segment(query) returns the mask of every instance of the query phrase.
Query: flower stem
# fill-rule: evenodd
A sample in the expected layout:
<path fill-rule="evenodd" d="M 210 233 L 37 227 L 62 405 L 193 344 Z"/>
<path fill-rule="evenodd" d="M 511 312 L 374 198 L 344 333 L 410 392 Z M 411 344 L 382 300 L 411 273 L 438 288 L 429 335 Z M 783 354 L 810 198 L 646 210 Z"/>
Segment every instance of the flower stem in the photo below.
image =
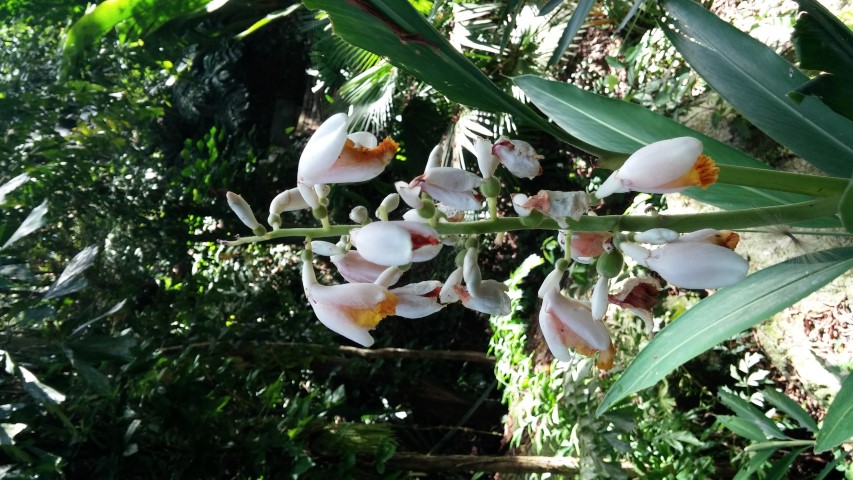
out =
<path fill-rule="evenodd" d="M 581 232 L 596 231 L 607 232 L 618 228 L 621 231 L 643 231 L 655 228 L 666 228 L 680 232 L 690 232 L 704 228 L 727 229 L 736 230 L 770 225 L 794 223 L 835 215 L 838 208 L 839 196 L 818 198 L 813 200 L 788 205 L 697 214 L 633 216 L 625 215 L 597 216 L 585 216 L 577 221 L 567 220 L 569 230 Z M 438 223 L 434 228 L 441 234 L 485 234 L 528 229 L 518 217 L 505 217 L 494 219 L 453 223 Z M 236 240 L 223 242 L 227 245 L 236 245 L 266 241 L 278 238 L 310 236 L 314 238 L 332 237 L 346 235 L 352 229 L 360 227 L 360 225 L 336 225 L 325 228 L 302 228 L 282 229 L 270 232 L 263 236 L 243 237 Z M 561 229 L 554 220 L 546 219 L 535 229 L 540 229 L 556 231 Z"/>
<path fill-rule="evenodd" d="M 722 183 L 789 192 L 821 197 L 837 195 L 842 193 L 847 186 L 849 181 L 841 178 L 784 172 L 768 169 L 753 168 L 718 164 L 720 169 L 717 182 Z"/>
<path fill-rule="evenodd" d="M 497 197 L 487 197 L 487 201 L 489 214 L 489 217 L 492 221 L 497 219 Z"/>

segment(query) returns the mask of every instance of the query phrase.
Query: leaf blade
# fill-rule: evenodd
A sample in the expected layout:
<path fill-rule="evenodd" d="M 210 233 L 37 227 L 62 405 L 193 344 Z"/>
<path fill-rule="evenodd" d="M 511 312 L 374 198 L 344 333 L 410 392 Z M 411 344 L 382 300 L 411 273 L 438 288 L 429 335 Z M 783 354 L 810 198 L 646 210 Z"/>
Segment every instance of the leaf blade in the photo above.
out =
<path fill-rule="evenodd" d="M 835 398 L 829 407 L 821 428 L 818 432 L 816 439 L 815 452 L 819 453 L 830 449 L 853 437 L 853 375 L 848 375 L 841 387 Z"/>

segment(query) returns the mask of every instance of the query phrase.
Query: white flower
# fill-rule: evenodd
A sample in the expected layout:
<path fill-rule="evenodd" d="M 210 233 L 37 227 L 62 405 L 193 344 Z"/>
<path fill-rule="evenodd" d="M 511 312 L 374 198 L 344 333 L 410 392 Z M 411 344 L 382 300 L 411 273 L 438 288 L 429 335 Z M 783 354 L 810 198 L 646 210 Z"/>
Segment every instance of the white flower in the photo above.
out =
<path fill-rule="evenodd" d="M 571 192 L 540 190 L 537 195 L 530 197 L 523 194 L 514 195 L 512 199 L 514 210 L 521 216 L 528 216 L 532 210 L 538 211 L 554 219 L 561 228 L 567 228 L 567 217 L 577 221 L 589 210 L 589 194 L 583 191 Z"/>
<path fill-rule="evenodd" d="M 329 329 L 365 347 L 371 346 L 375 341 L 368 332 L 377 326 L 382 319 L 396 312 L 397 297 L 382 286 L 370 283 L 353 283 L 329 286 L 320 285 L 316 279 L 311 258 L 303 258 L 303 285 L 306 295 L 318 319 Z"/>
<path fill-rule="evenodd" d="M 438 303 L 438 299 L 442 286 L 441 282 L 433 280 L 411 284 L 391 290 L 391 293 L 397 296 L 396 316 L 413 319 L 424 317 L 437 312 L 444 308 L 444 305 Z"/>
<path fill-rule="evenodd" d="M 482 207 L 483 198 L 476 190 L 484 180 L 475 174 L 459 168 L 449 167 L 434 167 L 426 170 L 424 174 L 417 177 L 404 188 L 395 184 L 401 196 L 412 208 L 419 208 L 420 200 L 409 200 L 421 191 L 425 192 L 435 199 L 455 209 L 464 211 L 477 210 Z"/>
<path fill-rule="evenodd" d="M 345 113 L 339 113 L 326 120 L 310 138 L 300 158 L 297 173 L 297 183 L 308 185 L 339 183 L 352 183 L 366 181 L 378 176 L 395 156 L 398 146 L 392 139 L 386 138 L 379 143 L 373 135 L 366 132 L 357 132 L 347 137 L 346 131 L 349 119 Z M 310 198 L 305 198 L 306 202 L 311 203 Z"/>
<path fill-rule="evenodd" d="M 335 265 L 343 278 L 352 283 L 374 283 L 388 268 L 387 266 L 374 263 L 367 260 L 357 251 L 351 250 L 342 255 L 336 255 L 330 257 L 331 262 Z M 404 272 L 397 269 L 396 278 L 392 278 L 386 286 L 394 285 L 397 282 Z"/>
<path fill-rule="evenodd" d="M 229 191 L 226 195 L 227 202 L 231 208 L 242 222 L 255 233 L 261 235 L 265 234 L 265 229 L 257 220 L 249 204 L 239 195 Z"/>
<path fill-rule="evenodd" d="M 511 140 L 501 136 L 492 148 L 492 152 L 509 171 L 517 177 L 531 179 L 541 174 L 542 170 L 539 160 L 544 157 L 537 154 L 529 143 L 519 140 Z"/>
<path fill-rule="evenodd" d="M 711 158 L 701 154 L 703 146 L 700 140 L 690 137 L 680 137 L 650 144 L 638 150 L 627 159 L 624 164 L 609 177 L 595 193 L 598 198 L 604 198 L 614 193 L 621 193 L 632 191 L 650 193 L 666 193 L 677 192 L 691 186 L 705 188 L 716 181 L 719 170 Z"/>
<path fill-rule="evenodd" d="M 628 242 L 623 242 L 619 247 L 622 251 L 642 265 L 658 273 L 668 282 L 677 287 L 689 289 L 710 289 L 726 287 L 740 282 L 747 276 L 748 262 L 743 258 L 728 248 L 703 241 L 686 241 L 678 240 L 653 250 Z"/>
<path fill-rule="evenodd" d="M 442 245 L 435 230 L 427 225 L 415 222 L 405 221 L 382 221 L 369 224 L 351 231 L 351 241 L 363 257 L 369 261 L 380 265 L 393 266 L 405 265 L 412 262 L 421 262 L 430 260 L 438 254 Z"/>
<path fill-rule="evenodd" d="M 590 357 L 598 353 L 597 366 L 603 370 L 609 370 L 613 365 L 615 354 L 615 348 L 610 339 L 609 333 L 603 323 L 594 320 L 588 306 L 561 294 L 555 287 L 545 294 L 540 311 L 539 317 L 540 327 L 547 344 L 554 357 L 562 361 L 571 361 L 570 347 L 585 356 Z"/>

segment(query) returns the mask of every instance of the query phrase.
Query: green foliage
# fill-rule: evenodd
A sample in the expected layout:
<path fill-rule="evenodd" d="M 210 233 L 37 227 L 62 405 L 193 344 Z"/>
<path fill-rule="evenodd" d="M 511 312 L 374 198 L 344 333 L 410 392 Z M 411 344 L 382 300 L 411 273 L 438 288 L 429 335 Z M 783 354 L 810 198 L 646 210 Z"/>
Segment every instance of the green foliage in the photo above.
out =
<path fill-rule="evenodd" d="M 848 375 L 836 397 L 828 409 L 821 428 L 817 434 L 815 448 L 817 452 L 825 451 L 835 447 L 853 437 L 853 417 L 851 417 L 851 410 L 853 410 L 853 379 Z"/>

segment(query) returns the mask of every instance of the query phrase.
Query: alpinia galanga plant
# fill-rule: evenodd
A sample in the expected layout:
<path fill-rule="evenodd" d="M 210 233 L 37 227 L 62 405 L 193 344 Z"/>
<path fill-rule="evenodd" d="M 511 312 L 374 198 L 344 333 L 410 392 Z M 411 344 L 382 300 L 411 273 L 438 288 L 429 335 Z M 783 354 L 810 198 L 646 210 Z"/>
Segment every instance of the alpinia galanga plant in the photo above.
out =
<path fill-rule="evenodd" d="M 598 96 L 572 85 L 525 74 L 512 80 L 544 117 L 497 86 L 464 57 L 407 2 L 376 9 L 371 1 L 306 0 L 307 7 L 323 9 L 342 39 L 384 57 L 454 101 L 475 109 L 506 113 L 600 159 L 600 165 L 616 170 L 598 187 L 589 192 L 546 191 L 519 193 L 510 198 L 517 216 L 499 217 L 496 207 L 502 187 L 494 172 L 503 165 L 509 173 L 522 179 L 535 177 L 549 159 L 538 156 L 533 145 L 503 137 L 470 142 L 480 174 L 440 164 L 441 150 L 431 155 L 421 176 L 396 182 L 396 191 L 375 208 L 376 221 L 370 222 L 366 205 L 352 208 L 352 225 L 330 225 L 328 213 L 329 184 L 367 181 L 379 174 L 395 155 L 397 143 L 362 133 L 347 134 L 347 116 L 336 114 L 321 126 L 302 154 L 295 186 L 276 197 L 270 209 L 270 232 L 260 225 L 241 197 L 229 193 L 229 202 L 254 235 L 225 243 L 233 245 L 291 237 L 305 237 L 304 288 L 319 319 L 329 328 L 365 346 L 373 343 L 369 331 L 390 314 L 414 318 L 429 314 L 458 301 L 473 310 L 491 315 L 507 315 L 511 307 L 502 282 L 484 278 L 478 259 L 490 253 L 480 248 L 480 236 L 533 228 L 557 231 L 565 253 L 541 287 L 540 325 L 552 354 L 561 361 L 576 353 L 594 357 L 600 369 L 623 368 L 607 329 L 609 303 L 639 315 L 651 329 L 653 308 L 665 283 L 681 289 L 719 289 L 678 319 L 665 326 L 627 366 L 599 405 L 600 413 L 632 393 L 652 385 L 685 362 L 817 290 L 853 266 L 853 248 L 839 248 L 781 263 L 748 276 L 748 261 L 735 252 L 739 230 L 780 224 L 853 230 L 853 148 L 850 139 L 853 124 L 828 90 L 821 93 L 805 74 L 771 50 L 689 0 L 660 0 L 667 17 L 660 26 L 682 55 L 714 89 L 760 129 L 830 176 L 777 172 L 744 153 L 634 104 Z M 851 31 L 813 1 L 799 0 L 803 12 L 797 45 L 805 69 L 853 72 L 848 56 L 817 46 L 853 40 Z M 631 192 L 662 193 L 681 192 L 724 211 L 689 215 L 592 215 L 588 212 L 611 194 Z M 447 278 L 396 287 L 411 262 L 430 261 L 452 244 L 460 248 L 456 270 Z M 569 298 L 562 290 L 564 273 L 571 262 L 594 263 L 598 278 L 589 298 Z M 312 255 L 328 255 L 349 284 L 323 287 L 314 277 Z M 832 448 L 852 435 L 853 428 L 834 420 L 817 434 L 816 449 Z M 320 226 L 280 229 L 282 212 L 310 207 Z M 618 287 L 610 283 L 623 274 L 626 257 L 657 276 L 629 278 Z M 853 405 L 853 382 L 846 382 L 837 412 Z M 390 218 L 401 204 L 410 207 L 398 221 Z"/>

